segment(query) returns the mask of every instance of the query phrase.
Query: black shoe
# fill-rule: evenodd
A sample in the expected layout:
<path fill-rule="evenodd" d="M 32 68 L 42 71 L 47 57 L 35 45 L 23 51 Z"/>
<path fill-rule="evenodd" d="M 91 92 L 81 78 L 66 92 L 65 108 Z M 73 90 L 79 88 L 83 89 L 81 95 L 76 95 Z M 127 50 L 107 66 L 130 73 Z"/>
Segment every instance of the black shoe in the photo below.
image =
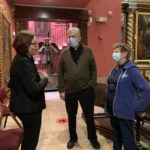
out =
<path fill-rule="evenodd" d="M 95 139 L 94 140 L 90 140 L 90 142 L 94 149 L 99 149 L 100 147 L 100 146 L 99 142 Z"/>
<path fill-rule="evenodd" d="M 68 149 L 72 149 L 74 146 L 77 140 L 70 139 L 68 143 L 67 142 L 67 147 Z"/>

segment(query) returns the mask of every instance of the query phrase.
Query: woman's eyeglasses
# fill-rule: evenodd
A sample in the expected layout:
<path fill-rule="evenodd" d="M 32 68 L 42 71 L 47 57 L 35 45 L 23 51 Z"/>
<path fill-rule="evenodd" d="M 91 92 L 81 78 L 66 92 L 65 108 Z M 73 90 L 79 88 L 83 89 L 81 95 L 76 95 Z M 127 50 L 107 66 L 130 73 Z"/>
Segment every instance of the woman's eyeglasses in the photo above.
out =
<path fill-rule="evenodd" d="M 37 42 L 33 42 L 30 44 L 37 45 Z"/>

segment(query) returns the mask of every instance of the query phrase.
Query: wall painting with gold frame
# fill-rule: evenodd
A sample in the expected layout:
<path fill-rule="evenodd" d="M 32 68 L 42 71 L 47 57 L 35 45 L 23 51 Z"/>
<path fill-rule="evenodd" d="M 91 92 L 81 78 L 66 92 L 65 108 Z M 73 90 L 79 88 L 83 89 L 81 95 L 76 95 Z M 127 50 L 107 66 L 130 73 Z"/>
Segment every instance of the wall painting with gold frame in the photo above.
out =
<path fill-rule="evenodd" d="M 136 15 L 136 32 L 135 49 L 135 61 L 138 62 L 146 62 L 150 63 L 150 13 L 144 12 L 137 12 Z"/>
<path fill-rule="evenodd" d="M 10 70 L 11 62 L 11 24 L 5 13 L 3 13 L 3 10 L 1 6 L 0 13 L 0 87 L 5 86 L 7 86 L 7 82 L 9 79 Z"/>

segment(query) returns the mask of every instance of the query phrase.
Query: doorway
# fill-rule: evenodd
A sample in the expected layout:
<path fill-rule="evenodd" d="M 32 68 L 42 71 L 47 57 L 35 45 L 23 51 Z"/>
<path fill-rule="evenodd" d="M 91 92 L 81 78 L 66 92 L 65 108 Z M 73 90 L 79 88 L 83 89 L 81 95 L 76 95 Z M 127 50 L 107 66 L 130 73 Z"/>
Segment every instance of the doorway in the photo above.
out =
<path fill-rule="evenodd" d="M 49 83 L 45 90 L 51 91 L 53 90 L 57 90 L 57 84 L 58 84 L 57 80 L 57 76 L 59 64 L 60 57 L 63 51 L 68 45 L 67 31 L 69 27 L 77 26 L 77 24 L 76 23 L 60 22 L 40 21 L 28 21 L 28 29 L 34 33 L 36 37 L 36 39 L 38 43 L 38 52 L 35 56 L 34 54 L 34 60 L 36 65 L 39 72 L 42 71 L 46 72 L 48 74 L 49 82 Z"/>
<path fill-rule="evenodd" d="M 58 46 L 59 50 L 57 51 L 60 53 L 55 53 L 53 54 L 57 59 L 53 61 L 53 63 L 48 64 L 49 66 L 48 71 L 47 69 L 45 70 L 49 72 L 51 78 L 49 80 L 49 84 L 46 88 L 46 90 L 57 90 L 57 83 L 55 79 L 57 79 L 57 75 L 58 67 L 60 56 L 64 49 L 64 48 L 68 46 L 66 31 L 71 26 L 76 26 L 80 28 L 82 37 L 82 43 L 87 45 L 87 30 L 88 14 L 88 10 L 82 9 L 74 9 L 54 8 L 41 7 L 23 6 L 15 6 L 15 10 L 14 15 L 16 22 L 16 32 L 21 31 L 19 30 L 29 29 L 31 28 L 29 22 L 32 21 L 34 22 L 33 28 L 31 29 L 35 34 L 38 39 L 38 42 L 45 42 L 46 38 L 49 43 L 49 44 L 54 43 Z M 41 61 L 40 55 L 37 55 L 35 59 L 35 63 L 39 63 L 35 65 L 40 68 L 39 62 Z M 62 26 L 67 29 L 65 30 L 64 30 L 60 32 L 59 30 L 61 25 Z M 35 26 L 37 26 L 38 30 L 35 30 Z M 55 34 L 54 33 L 55 31 L 59 33 Z M 51 27 L 55 27 L 57 29 L 55 29 Z M 42 29 L 39 27 L 43 26 Z M 40 23 L 35 23 L 35 22 L 39 22 Z M 41 35 L 42 33 L 42 37 L 41 39 Z M 66 36 L 64 36 L 62 35 L 66 35 Z M 46 27 L 48 26 L 49 28 Z M 59 38 L 62 37 L 64 38 Z"/>

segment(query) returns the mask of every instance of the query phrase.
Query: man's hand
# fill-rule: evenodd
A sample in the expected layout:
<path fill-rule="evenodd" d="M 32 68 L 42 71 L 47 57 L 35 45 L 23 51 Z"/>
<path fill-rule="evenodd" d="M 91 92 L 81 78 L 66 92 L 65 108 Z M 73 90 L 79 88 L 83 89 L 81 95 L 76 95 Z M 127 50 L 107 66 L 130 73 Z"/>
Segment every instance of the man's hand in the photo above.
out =
<path fill-rule="evenodd" d="M 61 99 L 64 100 L 65 100 L 65 93 L 63 92 L 64 93 L 59 93 Z"/>

